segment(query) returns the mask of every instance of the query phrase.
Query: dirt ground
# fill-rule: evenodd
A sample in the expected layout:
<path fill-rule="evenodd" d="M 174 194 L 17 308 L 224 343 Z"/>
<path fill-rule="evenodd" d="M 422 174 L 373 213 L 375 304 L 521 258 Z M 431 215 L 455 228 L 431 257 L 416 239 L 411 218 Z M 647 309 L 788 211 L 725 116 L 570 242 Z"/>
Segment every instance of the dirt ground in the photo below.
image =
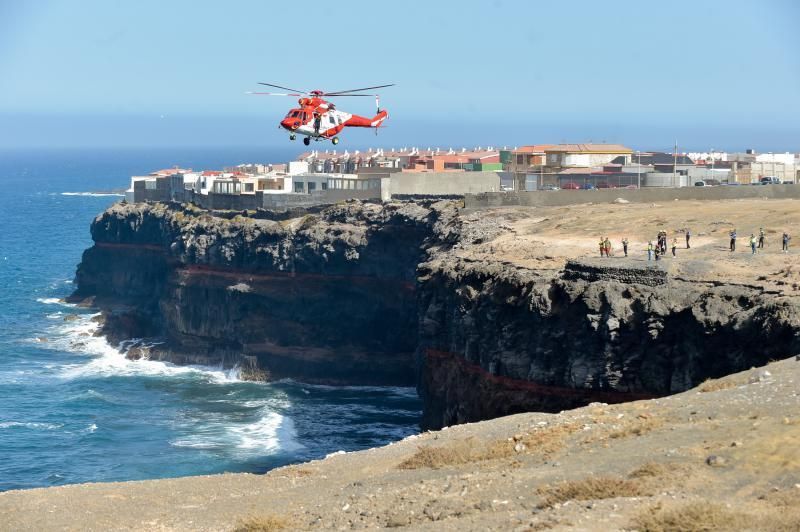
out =
<path fill-rule="evenodd" d="M 757 285 L 773 290 L 797 294 L 800 289 L 800 266 L 798 259 L 800 247 L 800 201 L 789 199 L 744 199 L 717 201 L 675 201 L 656 204 L 628 203 L 583 204 L 560 207 L 507 207 L 465 214 L 466 223 L 475 225 L 475 233 L 491 235 L 478 244 L 466 246 L 457 254 L 475 260 L 502 261 L 529 268 L 544 269 L 560 269 L 568 258 L 599 257 L 599 240 L 607 236 L 612 242 L 612 256 L 607 260 L 619 263 L 646 263 L 648 240 L 656 244 L 658 231 L 667 231 L 669 248 L 677 238 L 676 258 L 671 255 L 671 248 L 659 265 L 669 269 L 671 275 L 688 279 L 713 282 L 720 281 Z M 760 227 L 766 232 L 766 247 L 753 256 L 749 245 L 750 234 L 758 236 Z M 791 240 L 788 254 L 781 253 L 781 238 L 784 230 L 797 239 Z M 736 253 L 729 252 L 729 233 L 736 228 L 738 234 Z M 629 239 L 628 257 L 624 258 L 621 241 L 624 237 Z M 690 249 L 686 249 L 685 230 L 691 230 Z M 489 226 L 500 227 L 501 231 L 491 231 Z"/>

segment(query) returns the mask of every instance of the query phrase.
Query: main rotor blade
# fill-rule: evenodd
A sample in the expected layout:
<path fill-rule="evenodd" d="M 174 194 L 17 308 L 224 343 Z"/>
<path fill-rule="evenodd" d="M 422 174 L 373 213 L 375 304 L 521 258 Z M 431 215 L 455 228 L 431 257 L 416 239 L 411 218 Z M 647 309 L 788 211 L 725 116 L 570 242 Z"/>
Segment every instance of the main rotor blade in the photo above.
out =
<path fill-rule="evenodd" d="M 333 95 L 344 95 L 342 94 L 369 90 L 393 86 L 396 84 L 386 84 L 388 85 L 383 85 L 363 88 L 331 92 L 324 93 L 324 95 L 330 96 Z"/>
<path fill-rule="evenodd" d="M 254 95 L 260 95 L 281 96 L 300 97 L 304 95 L 303 94 L 297 93 L 279 93 L 259 92 L 255 92 L 249 91 L 245 93 L 247 94 Z"/>
<path fill-rule="evenodd" d="M 257 83 L 259 84 L 285 90 L 292 92 L 304 93 L 306 95 L 307 91 L 289 88 L 272 84 L 260 82 Z"/>
<path fill-rule="evenodd" d="M 326 97 L 374 97 L 374 95 L 370 94 L 330 94 L 326 93 L 321 96 Z"/>

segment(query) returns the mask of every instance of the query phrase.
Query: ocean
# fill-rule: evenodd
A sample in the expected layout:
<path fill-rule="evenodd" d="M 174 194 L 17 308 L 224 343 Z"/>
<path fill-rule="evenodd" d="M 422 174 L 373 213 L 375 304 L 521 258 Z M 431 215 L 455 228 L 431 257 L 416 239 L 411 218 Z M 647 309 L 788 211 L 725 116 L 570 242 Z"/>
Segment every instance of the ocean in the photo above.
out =
<path fill-rule="evenodd" d="M 73 278 L 83 250 L 91 245 L 89 226 L 95 215 L 122 197 L 119 192 L 128 186 L 130 176 L 175 166 L 210 169 L 247 162 L 282 162 L 297 156 L 296 150 L 234 149 L 0 151 L 0 425 L 0 491 L 87 482 L 136 480 L 229 472 L 260 473 L 282 465 L 313 459 L 338 451 L 352 451 L 386 444 L 417 432 L 421 405 L 413 388 L 329 387 L 292 382 L 258 383 L 240 381 L 235 371 L 214 367 L 186 367 L 151 361 L 130 361 L 104 339 L 93 336 L 92 312 L 62 302 L 74 289 Z"/>

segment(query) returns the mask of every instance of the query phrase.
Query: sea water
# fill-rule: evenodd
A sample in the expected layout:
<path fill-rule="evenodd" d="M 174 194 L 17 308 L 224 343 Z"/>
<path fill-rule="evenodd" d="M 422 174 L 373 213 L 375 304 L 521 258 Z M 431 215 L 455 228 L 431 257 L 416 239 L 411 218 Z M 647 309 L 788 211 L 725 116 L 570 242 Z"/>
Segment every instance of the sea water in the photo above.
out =
<path fill-rule="evenodd" d="M 235 371 L 214 367 L 180 366 L 148 360 L 128 361 L 117 347 L 94 335 L 93 311 L 62 302 L 74 289 L 73 278 L 83 250 L 92 244 L 88 225 L 97 214 L 122 197 L 120 191 L 128 186 L 129 177 L 177 165 L 186 168 L 219 168 L 245 162 L 281 162 L 297 156 L 295 152 L 254 149 L 232 150 L 0 151 L 0 491 L 84 482 L 133 480 L 229 472 L 263 472 L 280 465 L 322 457 L 335 451 L 351 451 L 389 443 L 417 431 L 420 404 L 412 388 L 339 387 L 315 386 L 292 382 L 258 383 L 240 381 Z"/>

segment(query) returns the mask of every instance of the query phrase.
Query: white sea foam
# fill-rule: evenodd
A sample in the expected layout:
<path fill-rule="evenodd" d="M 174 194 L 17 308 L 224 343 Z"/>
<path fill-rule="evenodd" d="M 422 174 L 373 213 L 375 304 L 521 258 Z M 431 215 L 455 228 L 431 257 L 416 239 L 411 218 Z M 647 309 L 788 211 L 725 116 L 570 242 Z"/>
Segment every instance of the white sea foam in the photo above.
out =
<path fill-rule="evenodd" d="M 194 378 L 212 385 L 239 382 L 239 368 L 227 369 L 199 366 L 178 366 L 170 363 L 145 359 L 133 360 L 125 358 L 124 351 L 134 345 L 142 345 L 141 340 L 126 341 L 118 348 L 109 344 L 105 338 L 94 335 L 100 325 L 91 319 L 99 314 L 81 314 L 74 320 L 53 325 L 50 341 L 43 345 L 62 351 L 83 355 L 75 363 L 64 366 L 60 375 L 64 379 L 74 379 L 119 376 L 177 378 Z M 219 400 L 251 409 L 245 419 L 235 416 L 227 416 L 183 421 L 178 432 L 185 435 L 170 442 L 172 446 L 214 450 L 248 456 L 271 454 L 281 451 L 290 451 L 303 447 L 298 443 L 292 420 L 278 413 L 291 406 L 287 398 L 278 392 L 262 399 L 253 398 L 241 401 L 234 398 Z M 93 423 L 82 431 L 91 433 L 98 429 Z M 101 395 L 89 389 L 82 396 Z"/>
<path fill-rule="evenodd" d="M 69 307 L 74 307 L 77 305 L 70 303 L 68 303 L 62 299 L 58 298 L 37 298 L 36 301 L 43 304 L 52 305 L 59 305 Z"/>
<path fill-rule="evenodd" d="M 73 196 L 96 197 L 124 197 L 124 194 L 119 193 L 107 192 L 62 192 L 61 195 L 66 196 Z"/>
<path fill-rule="evenodd" d="M 143 359 L 133 360 L 126 358 L 122 351 L 108 343 L 104 337 L 93 336 L 99 326 L 93 319 L 97 314 L 85 314 L 70 322 L 66 323 L 58 328 L 59 336 L 48 343 L 54 348 L 80 354 L 92 356 L 88 361 L 65 366 L 61 376 L 68 379 L 109 376 L 157 376 L 170 377 L 195 376 L 204 378 L 213 383 L 227 383 L 239 381 L 238 369 L 226 369 L 202 366 L 179 366 L 166 362 Z M 134 341 L 124 343 L 123 348 L 129 347 Z"/>
<path fill-rule="evenodd" d="M 0 422 L 0 429 L 13 428 L 19 427 L 32 429 L 45 430 L 55 430 L 61 428 L 63 424 L 52 423 L 30 422 L 25 422 L 7 421 L 5 422 Z"/>
<path fill-rule="evenodd" d="M 318 384 L 299 383 L 291 379 L 284 379 L 279 382 L 292 383 L 298 385 L 303 392 L 307 394 L 315 390 L 326 391 L 333 391 L 340 392 L 345 391 L 364 392 L 368 393 L 372 392 L 386 394 L 390 394 L 402 397 L 406 397 L 416 399 L 418 395 L 415 387 L 381 386 L 361 386 L 357 385 L 337 386 Z"/>
<path fill-rule="evenodd" d="M 191 434 L 170 442 L 172 446 L 200 449 L 233 451 L 236 455 L 256 455 L 273 454 L 280 451 L 293 451 L 303 447 L 296 441 L 296 434 L 292 420 L 276 412 L 270 411 L 266 411 L 259 419 L 250 423 L 233 423 L 221 424 L 215 423 L 205 426 L 185 427 Z"/>

